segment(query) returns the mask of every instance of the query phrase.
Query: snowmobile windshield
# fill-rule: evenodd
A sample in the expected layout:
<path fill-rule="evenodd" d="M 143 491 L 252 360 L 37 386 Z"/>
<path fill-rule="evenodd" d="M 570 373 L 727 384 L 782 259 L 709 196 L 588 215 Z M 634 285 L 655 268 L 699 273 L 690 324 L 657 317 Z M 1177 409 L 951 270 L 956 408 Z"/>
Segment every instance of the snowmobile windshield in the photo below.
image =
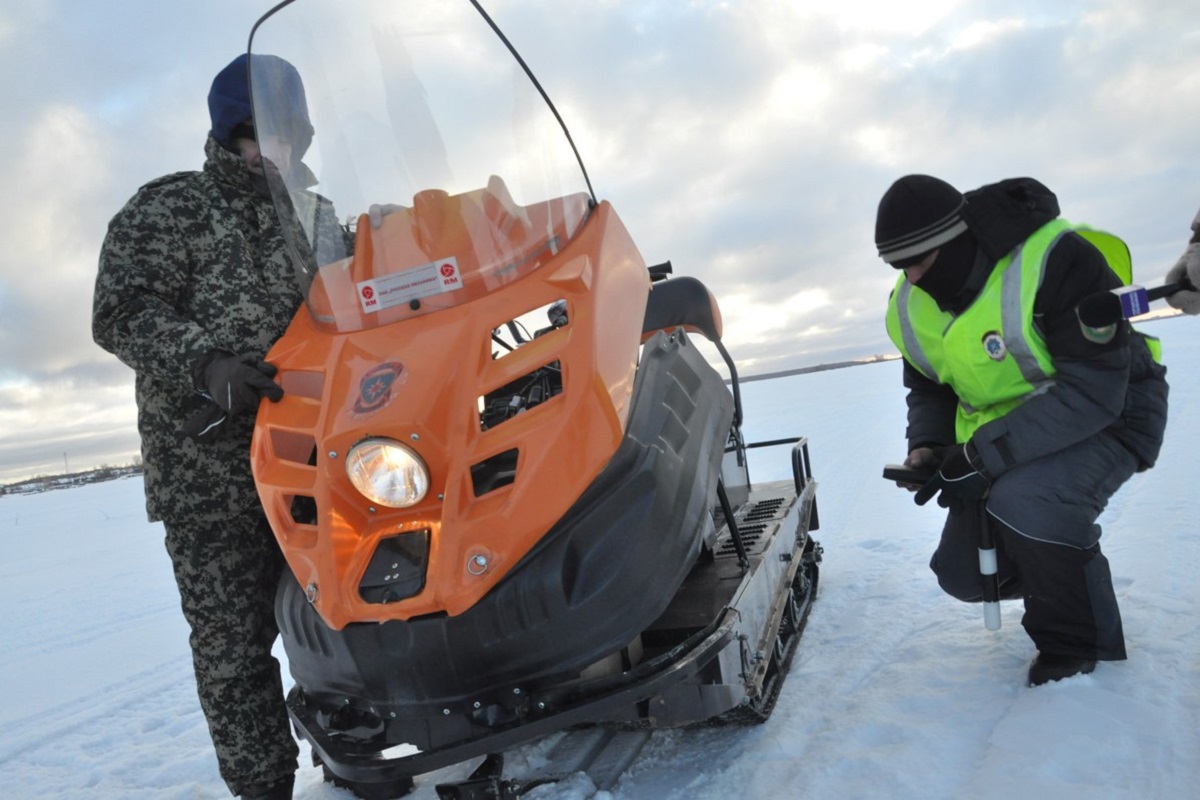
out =
<path fill-rule="evenodd" d="M 250 72 L 254 127 L 266 180 L 314 325 L 335 333 L 375 327 L 461 305 L 515 281 L 547 262 L 579 232 L 594 202 L 583 169 L 553 111 L 481 13 L 467 0 L 298 0 L 278 7 L 259 21 L 251 38 Z"/>

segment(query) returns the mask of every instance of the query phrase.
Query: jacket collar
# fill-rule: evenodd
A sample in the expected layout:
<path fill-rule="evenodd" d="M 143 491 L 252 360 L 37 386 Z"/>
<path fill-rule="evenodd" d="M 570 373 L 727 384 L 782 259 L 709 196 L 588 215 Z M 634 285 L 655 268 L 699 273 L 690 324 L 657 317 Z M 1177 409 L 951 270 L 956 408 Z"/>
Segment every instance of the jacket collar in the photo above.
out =
<path fill-rule="evenodd" d="M 265 181 L 260 188 L 240 155 L 225 148 L 210 134 L 205 145 L 206 160 L 203 168 L 204 172 L 214 179 L 223 189 L 231 189 L 239 194 L 252 195 L 264 195 Z"/>

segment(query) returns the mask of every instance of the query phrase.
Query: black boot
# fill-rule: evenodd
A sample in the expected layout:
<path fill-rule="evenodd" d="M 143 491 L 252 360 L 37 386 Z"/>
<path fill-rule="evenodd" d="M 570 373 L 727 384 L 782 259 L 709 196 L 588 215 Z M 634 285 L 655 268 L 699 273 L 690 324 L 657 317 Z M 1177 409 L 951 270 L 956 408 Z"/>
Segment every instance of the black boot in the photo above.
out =
<path fill-rule="evenodd" d="M 1096 660 L 1076 656 L 1062 655 L 1051 653 L 1039 653 L 1030 666 L 1028 676 L 1028 682 L 1031 687 L 1042 685 L 1049 682 L 1061 680 L 1075 675 L 1092 673 L 1096 665 Z"/>
<path fill-rule="evenodd" d="M 290 775 L 285 778 L 270 784 L 260 784 L 251 786 L 240 795 L 241 800 L 292 800 L 293 796 L 294 775 Z"/>

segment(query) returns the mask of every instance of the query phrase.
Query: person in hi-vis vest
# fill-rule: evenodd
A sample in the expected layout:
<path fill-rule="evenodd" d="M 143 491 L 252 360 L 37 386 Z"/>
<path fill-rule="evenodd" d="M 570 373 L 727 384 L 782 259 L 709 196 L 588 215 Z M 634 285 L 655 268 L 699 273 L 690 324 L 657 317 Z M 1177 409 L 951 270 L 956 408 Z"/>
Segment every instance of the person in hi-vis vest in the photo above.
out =
<path fill-rule="evenodd" d="M 887 309 L 887 331 L 903 357 L 903 382 L 907 389 L 907 466 L 937 470 L 926 484 L 912 487 L 919 505 L 934 497 L 949 510 L 930 565 L 944 591 L 966 602 L 982 601 L 978 547 L 981 525 L 988 525 L 996 543 L 1000 597 L 1024 600 L 1022 624 L 1038 651 L 1028 671 L 1029 686 L 1093 671 L 1097 661 L 1127 658 L 1121 619 L 1096 521 L 1109 499 L 1130 476 L 1155 464 L 1167 417 L 1166 369 L 1157 362 L 1158 349 L 1124 322 L 1096 329 L 1082 324 L 1076 310 L 1081 298 L 1122 285 L 1106 254 L 1122 250 L 1128 267 L 1128 251 L 1117 237 L 1061 220 L 1056 195 L 1033 178 L 1011 178 L 963 194 L 946 181 L 927 175 L 908 175 L 894 182 L 879 201 L 875 242 L 881 259 L 899 272 Z"/>

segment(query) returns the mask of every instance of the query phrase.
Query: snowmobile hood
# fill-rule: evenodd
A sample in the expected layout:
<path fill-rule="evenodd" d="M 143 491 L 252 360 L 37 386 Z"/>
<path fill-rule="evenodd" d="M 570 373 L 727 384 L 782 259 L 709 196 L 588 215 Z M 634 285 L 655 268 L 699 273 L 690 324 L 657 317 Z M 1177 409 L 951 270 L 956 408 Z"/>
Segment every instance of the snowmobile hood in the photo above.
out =
<path fill-rule="evenodd" d="M 271 196 L 305 306 L 266 358 L 278 367 L 284 399 L 260 406 L 252 452 L 253 471 L 264 507 L 293 572 L 324 622 L 332 627 L 436 614 L 461 615 L 501 581 L 576 501 L 617 452 L 627 425 L 650 281 L 644 261 L 610 205 L 595 202 L 569 138 L 529 77 L 471 3 L 440 0 L 321 2 L 298 1 L 272 10 L 255 28 L 250 48 L 285 58 L 303 80 L 316 135 L 304 162 L 312 171 L 297 170 L 285 137 L 259 137 Z M 250 58 L 255 126 L 262 132 L 285 129 L 296 94 Z"/>

